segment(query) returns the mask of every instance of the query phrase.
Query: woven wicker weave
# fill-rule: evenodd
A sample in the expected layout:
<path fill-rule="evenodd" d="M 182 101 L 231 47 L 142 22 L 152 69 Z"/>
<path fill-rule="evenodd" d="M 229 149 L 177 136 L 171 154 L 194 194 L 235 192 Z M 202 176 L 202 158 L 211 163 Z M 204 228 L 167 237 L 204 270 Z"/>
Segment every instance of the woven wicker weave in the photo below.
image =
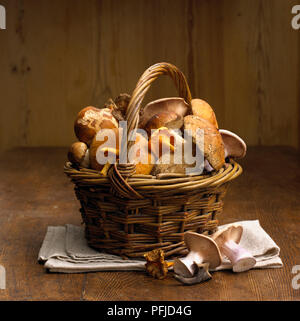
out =
<path fill-rule="evenodd" d="M 145 252 L 159 248 L 163 249 L 166 257 L 182 254 L 186 251 L 183 240 L 183 233 L 188 230 L 210 234 L 216 230 L 218 223 L 217 217 L 222 211 L 224 198 L 229 182 L 241 174 L 243 170 L 239 164 L 232 160 L 217 172 L 207 175 L 189 176 L 181 174 L 162 174 L 158 176 L 144 175 L 134 175 L 135 165 L 131 164 L 118 164 L 112 165 L 106 177 L 94 170 L 83 168 L 74 168 L 70 162 L 66 163 L 64 170 L 75 185 L 75 193 L 81 205 L 81 212 L 86 232 L 86 238 L 90 247 L 127 257 L 142 257 Z M 159 63 L 146 70 L 139 80 L 133 93 L 128 107 L 126 116 L 129 134 L 131 130 L 137 128 L 139 120 L 140 107 L 144 97 L 153 81 L 160 75 L 169 75 L 173 80 L 181 97 L 190 105 L 191 99 L 190 91 L 185 77 L 176 66 L 166 63 Z M 128 150 L 134 142 L 128 141 Z"/>

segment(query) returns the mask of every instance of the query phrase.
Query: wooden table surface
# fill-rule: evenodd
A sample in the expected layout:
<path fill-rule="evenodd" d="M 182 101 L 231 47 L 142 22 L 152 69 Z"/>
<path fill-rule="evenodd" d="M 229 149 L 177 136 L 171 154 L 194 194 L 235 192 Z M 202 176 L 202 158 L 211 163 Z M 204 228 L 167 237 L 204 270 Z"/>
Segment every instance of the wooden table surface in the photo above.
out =
<path fill-rule="evenodd" d="M 292 267 L 300 264 L 300 154 L 295 150 L 287 147 L 249 148 L 247 158 L 241 162 L 245 172 L 232 183 L 225 200 L 224 212 L 220 217 L 221 224 L 242 220 L 259 219 L 261 224 L 280 247 L 284 267 L 279 269 L 253 270 L 235 275 L 230 271 L 214 272 L 211 281 L 192 286 L 183 286 L 171 276 L 164 280 L 154 280 L 142 272 L 102 272 L 82 274 L 70 274 L 48 273 L 36 260 L 48 225 L 80 224 L 81 220 L 78 203 L 73 192 L 73 186 L 63 172 L 63 166 L 66 159 L 66 149 L 58 148 L 17 149 L 0 154 L 0 265 L 4 266 L 6 271 L 6 290 L 0 290 L 0 300 L 176 300 L 300 300 L 300 291 L 292 288 L 292 279 L 296 276 L 292 272 Z"/>

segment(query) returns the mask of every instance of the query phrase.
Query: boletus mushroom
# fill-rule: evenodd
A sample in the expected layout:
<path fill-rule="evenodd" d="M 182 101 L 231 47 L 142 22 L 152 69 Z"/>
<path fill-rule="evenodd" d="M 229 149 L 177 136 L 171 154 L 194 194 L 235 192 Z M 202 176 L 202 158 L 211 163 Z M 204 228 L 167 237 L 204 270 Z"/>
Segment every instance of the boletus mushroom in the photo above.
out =
<path fill-rule="evenodd" d="M 168 128 L 169 129 L 180 129 L 183 125 L 183 117 L 179 115 L 172 111 L 168 111 L 170 112 L 160 112 L 151 117 L 147 123 L 146 122 L 145 128 L 144 128 L 150 137 L 153 132 L 153 131 L 159 128 L 164 127 Z"/>
<path fill-rule="evenodd" d="M 225 155 L 224 146 L 221 135 L 216 127 L 208 121 L 198 116 L 193 115 L 189 115 L 184 117 L 184 129 L 191 131 L 194 143 L 197 144 L 197 129 L 202 129 L 204 134 L 204 158 L 208 161 L 210 166 L 214 169 L 217 170 L 221 169 L 225 162 Z"/>
<path fill-rule="evenodd" d="M 232 225 L 227 228 L 218 231 L 211 236 L 216 243 L 218 245 L 222 255 L 228 258 L 232 264 L 233 268 L 232 268 L 234 272 L 241 272 L 246 271 L 254 267 L 256 263 L 256 259 L 245 249 L 238 244 L 241 239 L 243 231 L 243 227 L 239 225 Z"/>
<path fill-rule="evenodd" d="M 141 113 L 140 123 L 139 124 L 139 128 L 145 128 L 145 127 L 147 123 L 153 116 L 162 112 L 173 112 L 177 115 L 181 117 L 183 117 L 188 114 L 189 110 L 189 106 L 188 105 L 183 98 L 177 97 L 173 97 L 169 98 L 164 98 L 153 101 L 147 104 L 143 109 Z"/>
<path fill-rule="evenodd" d="M 225 159 L 226 157 L 239 158 L 243 158 L 246 154 L 247 148 L 246 144 L 243 139 L 234 133 L 228 130 L 220 129 L 219 131 L 221 135 L 224 144 L 225 150 Z"/>
<path fill-rule="evenodd" d="M 71 146 L 68 153 L 68 158 L 70 162 L 78 166 L 88 168 L 90 164 L 89 159 L 89 151 L 88 147 L 85 143 L 81 142 L 76 142 L 71 145 Z"/>
<path fill-rule="evenodd" d="M 189 252 L 187 256 L 183 258 L 179 258 L 175 259 L 173 267 L 175 274 L 179 275 L 185 278 L 190 278 L 194 277 L 196 272 L 197 266 L 203 263 L 208 263 L 210 268 L 215 268 L 221 264 L 221 257 L 219 249 L 215 241 L 211 238 L 202 234 L 194 232 L 189 231 L 184 233 L 184 240 Z"/>
<path fill-rule="evenodd" d="M 192 111 L 193 115 L 198 116 L 204 119 L 205 119 L 215 126 L 217 129 L 218 127 L 218 125 L 216 117 L 214 112 L 211 106 L 205 101 L 197 98 L 198 99 L 192 99 L 191 103 Z"/>
<path fill-rule="evenodd" d="M 108 128 L 118 128 L 118 122 L 112 114 L 111 109 L 107 108 L 99 109 L 92 106 L 88 106 L 80 111 L 78 114 L 74 124 L 74 130 L 78 140 L 85 143 L 89 146 L 97 132 L 101 129 Z"/>

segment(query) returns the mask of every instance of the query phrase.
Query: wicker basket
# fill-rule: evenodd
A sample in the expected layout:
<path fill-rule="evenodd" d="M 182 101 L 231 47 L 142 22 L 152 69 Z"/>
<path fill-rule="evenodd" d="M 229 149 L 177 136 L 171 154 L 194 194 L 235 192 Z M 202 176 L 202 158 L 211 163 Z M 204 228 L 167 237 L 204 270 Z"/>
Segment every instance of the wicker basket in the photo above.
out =
<path fill-rule="evenodd" d="M 149 175 L 134 175 L 135 165 L 129 164 L 118 164 L 112 165 L 106 177 L 94 170 L 83 168 L 74 168 L 70 162 L 66 163 L 64 170 L 75 185 L 75 193 L 81 205 L 80 209 L 85 226 L 86 236 L 89 246 L 125 257 L 142 257 L 145 252 L 160 248 L 164 250 L 166 257 L 182 254 L 186 252 L 183 240 L 183 233 L 188 230 L 209 234 L 213 233 L 216 229 L 218 224 L 217 216 L 222 212 L 224 198 L 229 182 L 241 174 L 243 170 L 239 164 L 232 160 L 217 172 L 207 175 L 189 176 L 181 174 L 163 174 L 158 177 Z M 148 68 L 140 78 L 132 95 L 126 114 L 128 132 L 138 127 L 140 107 L 144 97 L 153 81 L 160 75 L 168 75 L 173 79 L 180 95 L 190 106 L 191 94 L 185 76 L 173 65 L 166 63 L 159 63 Z M 128 151 L 131 146 L 133 142 L 128 142 Z"/>

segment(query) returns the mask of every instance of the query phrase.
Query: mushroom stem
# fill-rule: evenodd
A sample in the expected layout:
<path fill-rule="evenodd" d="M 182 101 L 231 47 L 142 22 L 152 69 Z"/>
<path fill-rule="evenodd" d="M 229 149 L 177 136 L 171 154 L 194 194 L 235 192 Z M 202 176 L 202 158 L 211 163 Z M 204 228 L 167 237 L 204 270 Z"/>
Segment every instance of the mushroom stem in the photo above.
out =
<path fill-rule="evenodd" d="M 256 261 L 255 259 L 247 250 L 240 246 L 235 242 L 231 240 L 228 240 L 228 241 L 222 244 L 221 249 L 222 254 L 227 257 L 231 262 L 233 266 L 233 271 L 236 272 L 242 272 L 250 269 L 255 265 Z"/>
<path fill-rule="evenodd" d="M 197 264 L 199 265 L 203 263 L 203 257 L 201 256 L 196 252 L 190 251 L 187 256 L 183 258 L 179 258 L 174 261 L 174 265 L 173 268 L 175 273 L 188 278 L 194 276 L 197 267 L 196 263 Z"/>

